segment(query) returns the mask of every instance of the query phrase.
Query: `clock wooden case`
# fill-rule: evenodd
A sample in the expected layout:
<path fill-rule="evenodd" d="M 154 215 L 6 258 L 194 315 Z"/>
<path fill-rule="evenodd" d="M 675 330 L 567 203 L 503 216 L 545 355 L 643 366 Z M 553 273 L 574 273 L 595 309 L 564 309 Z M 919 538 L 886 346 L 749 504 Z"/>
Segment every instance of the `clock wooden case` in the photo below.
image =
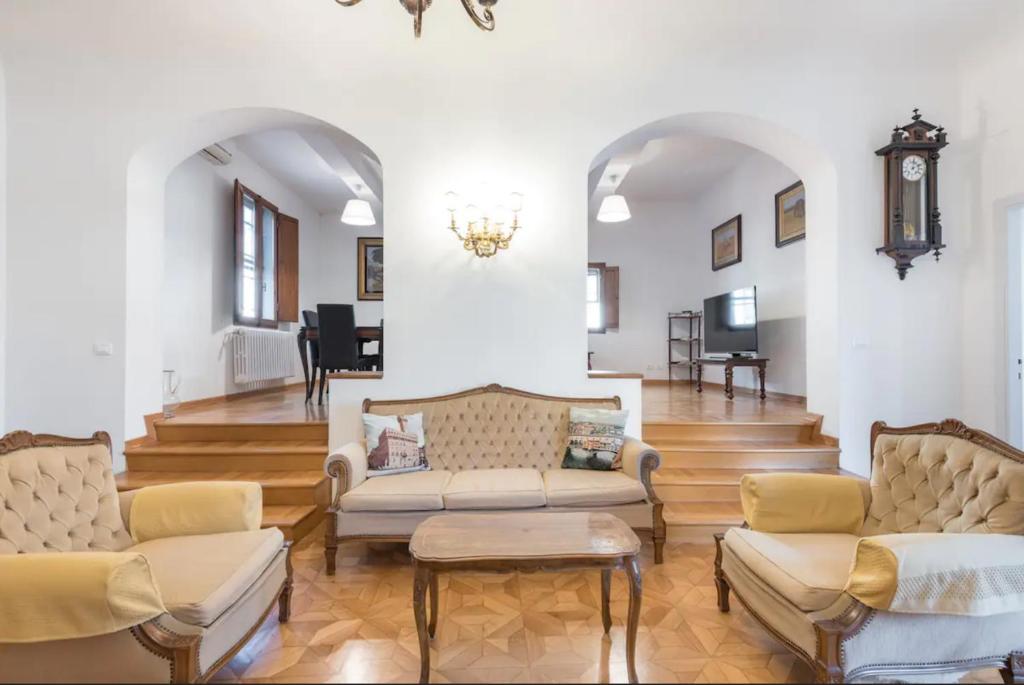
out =
<path fill-rule="evenodd" d="M 944 247 L 937 197 L 938 188 L 937 171 L 939 151 L 947 145 L 945 130 L 922 119 L 916 108 L 911 123 L 893 130 L 890 143 L 875 153 L 885 159 L 885 211 L 883 245 L 875 251 L 893 258 L 900 281 L 904 279 L 915 258 L 933 251 L 937 261 Z"/>

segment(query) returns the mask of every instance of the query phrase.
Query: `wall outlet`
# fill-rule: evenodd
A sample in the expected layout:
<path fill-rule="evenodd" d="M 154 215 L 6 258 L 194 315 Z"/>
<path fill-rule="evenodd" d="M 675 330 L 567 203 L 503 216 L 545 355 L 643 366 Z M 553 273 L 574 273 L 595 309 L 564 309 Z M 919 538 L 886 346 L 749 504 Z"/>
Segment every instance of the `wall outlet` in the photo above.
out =
<path fill-rule="evenodd" d="M 93 354 L 96 356 L 105 357 L 109 357 L 113 356 L 114 349 L 113 347 L 113 343 L 109 342 L 96 342 L 93 346 Z"/>

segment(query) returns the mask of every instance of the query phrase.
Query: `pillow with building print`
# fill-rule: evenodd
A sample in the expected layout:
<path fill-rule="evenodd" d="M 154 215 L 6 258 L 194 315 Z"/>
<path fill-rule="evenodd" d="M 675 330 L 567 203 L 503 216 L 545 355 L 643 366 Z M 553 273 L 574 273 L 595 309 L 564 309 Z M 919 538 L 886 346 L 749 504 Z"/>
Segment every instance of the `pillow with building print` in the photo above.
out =
<path fill-rule="evenodd" d="M 629 410 L 611 410 L 570 407 L 568 442 L 561 468 L 599 470 L 606 471 L 621 469 L 621 451 L 624 441 L 624 432 Z"/>
<path fill-rule="evenodd" d="M 427 470 L 430 468 L 425 455 L 425 439 L 422 413 L 403 416 L 386 416 L 370 414 L 363 414 L 363 421 L 368 461 L 367 477 L 372 477 Z"/>

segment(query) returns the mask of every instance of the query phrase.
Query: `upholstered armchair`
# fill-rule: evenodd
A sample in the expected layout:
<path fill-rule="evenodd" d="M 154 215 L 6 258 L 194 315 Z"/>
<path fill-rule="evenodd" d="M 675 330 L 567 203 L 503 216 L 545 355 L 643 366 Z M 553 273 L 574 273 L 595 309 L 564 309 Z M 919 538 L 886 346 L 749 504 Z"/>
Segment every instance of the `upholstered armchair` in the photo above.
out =
<path fill-rule="evenodd" d="M 746 525 L 716 536 L 715 576 L 720 611 L 729 611 L 730 590 L 763 626 L 812 668 L 819 683 L 875 679 L 948 681 L 974 669 L 999 668 L 1006 683 L 1024 681 L 1024 452 L 953 419 L 942 422 L 895 429 L 878 422 L 872 428 L 872 468 L 870 482 L 839 476 L 785 473 L 743 477 L 741 489 Z"/>
<path fill-rule="evenodd" d="M 281 621 L 287 621 L 292 583 L 288 548 L 279 529 L 261 530 L 262 493 L 258 484 L 217 482 L 166 484 L 118 495 L 114 485 L 109 435 L 100 432 L 85 440 L 17 432 L 0 439 L 0 682 L 205 682 L 243 646 L 277 603 Z"/>

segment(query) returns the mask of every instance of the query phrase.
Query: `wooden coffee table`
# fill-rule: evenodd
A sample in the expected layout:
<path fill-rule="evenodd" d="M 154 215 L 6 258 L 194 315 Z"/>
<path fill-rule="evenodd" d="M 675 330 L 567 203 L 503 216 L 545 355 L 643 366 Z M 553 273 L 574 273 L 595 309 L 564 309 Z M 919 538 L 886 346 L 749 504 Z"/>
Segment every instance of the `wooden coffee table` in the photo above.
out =
<path fill-rule="evenodd" d="M 594 568 L 602 571 L 602 618 L 605 634 L 609 632 L 611 625 L 609 602 L 612 570 L 624 569 L 629 580 L 630 591 L 626 637 L 627 676 L 632 684 L 638 682 L 635 665 L 636 641 L 641 602 L 642 582 L 638 560 L 641 543 L 630 527 L 609 513 L 572 513 L 451 514 L 431 517 L 418 526 L 411 539 L 410 546 L 415 571 L 414 588 L 414 609 L 421 655 L 420 683 L 428 683 L 430 667 L 429 640 L 435 636 L 438 610 L 438 574 L 444 572 L 528 572 Z M 430 595 L 430 615 L 428 624 L 425 599 L 428 588 Z"/>

